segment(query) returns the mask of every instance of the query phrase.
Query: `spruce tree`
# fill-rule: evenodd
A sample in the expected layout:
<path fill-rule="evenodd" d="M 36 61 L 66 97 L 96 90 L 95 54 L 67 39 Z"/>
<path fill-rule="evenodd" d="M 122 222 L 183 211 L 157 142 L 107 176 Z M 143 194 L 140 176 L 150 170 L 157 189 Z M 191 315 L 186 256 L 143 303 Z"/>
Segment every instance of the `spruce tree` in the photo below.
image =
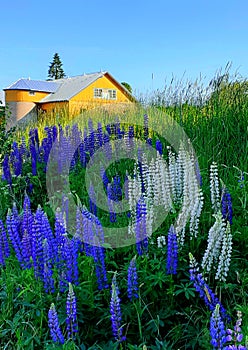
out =
<path fill-rule="evenodd" d="M 60 58 L 58 53 L 55 53 L 53 57 L 53 61 L 50 64 L 48 72 L 48 78 L 51 79 L 60 79 L 65 77 L 66 76 L 62 67 L 63 65 Z"/>

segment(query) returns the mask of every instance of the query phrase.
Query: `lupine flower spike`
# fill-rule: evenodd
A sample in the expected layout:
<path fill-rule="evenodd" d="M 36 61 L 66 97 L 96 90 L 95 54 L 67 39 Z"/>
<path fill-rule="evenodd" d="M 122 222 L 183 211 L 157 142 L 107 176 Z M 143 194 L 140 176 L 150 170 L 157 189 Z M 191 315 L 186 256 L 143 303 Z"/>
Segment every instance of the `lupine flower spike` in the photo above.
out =
<path fill-rule="evenodd" d="M 136 263 L 136 255 L 131 261 L 128 268 L 128 279 L 127 283 L 128 289 L 128 297 L 131 301 L 135 298 L 138 298 L 138 279 Z"/>
<path fill-rule="evenodd" d="M 122 319 L 122 317 L 120 305 L 119 290 L 117 284 L 116 277 L 116 273 L 115 273 L 112 280 L 112 286 L 111 295 L 110 308 L 112 327 L 112 332 L 115 339 L 119 342 L 123 342 L 126 338 L 123 334 L 123 326 L 121 325 Z"/>
<path fill-rule="evenodd" d="M 217 304 L 212 314 L 210 321 L 210 331 L 211 341 L 211 345 L 213 345 L 213 349 L 217 349 L 219 350 L 223 349 L 223 345 L 225 344 L 226 340 L 226 332 L 223 321 L 220 315 L 219 308 L 220 310 L 220 306 L 221 305 Z"/>
<path fill-rule="evenodd" d="M 178 251 L 177 236 L 174 228 L 172 224 L 171 226 L 168 234 L 168 240 L 167 259 L 167 274 L 176 274 L 177 270 L 178 255 Z"/>
<path fill-rule="evenodd" d="M 60 328 L 59 323 L 58 316 L 55 307 L 56 306 L 52 303 L 48 313 L 48 323 L 50 331 L 51 336 L 53 341 L 56 342 L 60 342 L 58 343 L 64 344 L 65 340 Z"/>
<path fill-rule="evenodd" d="M 66 325 L 67 335 L 68 339 L 72 339 L 74 338 L 75 334 L 78 330 L 76 312 L 77 314 L 76 307 L 76 298 L 74 293 L 73 288 L 71 283 L 69 283 L 69 290 L 66 303 L 66 312 L 67 316 L 66 321 Z"/>

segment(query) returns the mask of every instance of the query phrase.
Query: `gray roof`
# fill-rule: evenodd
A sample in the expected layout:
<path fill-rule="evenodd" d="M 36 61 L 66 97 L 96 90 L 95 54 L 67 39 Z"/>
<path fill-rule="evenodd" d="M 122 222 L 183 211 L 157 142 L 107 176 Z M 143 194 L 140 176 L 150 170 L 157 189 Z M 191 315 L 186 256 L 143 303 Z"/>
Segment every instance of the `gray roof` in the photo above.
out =
<path fill-rule="evenodd" d="M 58 82 L 50 81 L 42 81 L 38 80 L 24 79 L 22 78 L 17 81 L 4 90 L 26 90 L 31 91 L 48 92 L 53 93 L 57 90 L 60 85 L 61 84 L 57 81 Z"/>
<path fill-rule="evenodd" d="M 59 79 L 55 81 L 59 83 L 60 84 L 58 89 L 53 93 L 52 93 L 41 100 L 40 103 L 53 102 L 63 101 L 67 101 L 91 84 L 99 78 L 103 76 L 106 72 L 99 72 L 97 73 L 93 73 L 69 78 Z"/>

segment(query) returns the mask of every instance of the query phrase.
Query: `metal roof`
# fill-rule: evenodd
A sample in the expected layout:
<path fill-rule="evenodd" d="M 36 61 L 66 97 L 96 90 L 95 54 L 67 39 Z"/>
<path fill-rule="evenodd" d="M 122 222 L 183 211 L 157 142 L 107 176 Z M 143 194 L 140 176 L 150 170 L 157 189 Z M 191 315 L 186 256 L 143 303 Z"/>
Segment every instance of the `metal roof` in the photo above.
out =
<path fill-rule="evenodd" d="M 59 88 L 60 84 L 58 81 L 42 81 L 38 80 L 24 79 L 22 78 L 4 90 L 26 90 L 30 91 L 47 92 L 53 93 Z"/>
<path fill-rule="evenodd" d="M 53 102 L 65 101 L 69 101 L 70 99 L 88 86 L 99 78 L 103 76 L 106 72 L 100 72 L 96 73 L 86 74 L 74 77 L 69 78 L 59 79 L 56 81 L 60 84 L 58 89 L 53 93 L 52 93 L 41 100 L 40 103 Z"/>

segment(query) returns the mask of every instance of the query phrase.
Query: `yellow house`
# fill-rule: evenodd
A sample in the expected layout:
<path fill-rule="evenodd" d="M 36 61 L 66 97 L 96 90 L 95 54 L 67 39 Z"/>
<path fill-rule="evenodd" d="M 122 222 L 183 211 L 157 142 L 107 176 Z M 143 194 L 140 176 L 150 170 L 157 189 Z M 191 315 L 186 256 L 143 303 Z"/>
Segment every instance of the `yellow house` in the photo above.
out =
<path fill-rule="evenodd" d="M 42 81 L 27 79 L 20 79 L 16 82 L 5 89 L 5 102 L 9 109 L 10 113 L 10 124 L 15 125 L 17 121 L 29 116 L 37 118 L 39 110 L 46 112 L 56 112 L 62 109 L 71 115 L 76 115 L 84 110 L 101 106 L 113 106 L 114 104 L 120 106 L 129 106 L 136 101 L 130 92 L 111 75 L 107 72 L 98 72 L 96 73 L 86 74 L 74 77 L 70 77 L 51 81 Z"/>

